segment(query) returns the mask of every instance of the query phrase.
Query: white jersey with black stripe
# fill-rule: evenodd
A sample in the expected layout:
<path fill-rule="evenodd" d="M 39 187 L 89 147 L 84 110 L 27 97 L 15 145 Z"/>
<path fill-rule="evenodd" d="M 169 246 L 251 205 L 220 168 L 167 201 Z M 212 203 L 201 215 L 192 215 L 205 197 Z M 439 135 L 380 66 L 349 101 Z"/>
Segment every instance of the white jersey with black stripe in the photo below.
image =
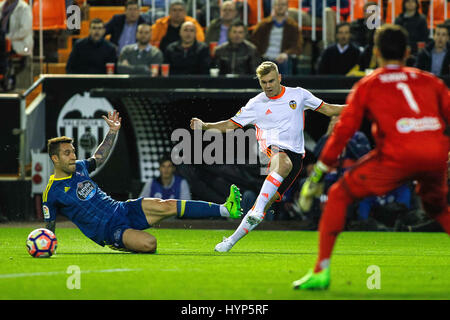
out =
<path fill-rule="evenodd" d="M 245 106 L 233 117 L 230 120 L 241 127 L 251 124 L 255 126 L 258 143 L 261 151 L 267 153 L 267 148 L 271 145 L 297 153 L 305 153 L 304 146 L 304 113 L 305 109 L 317 110 L 323 105 L 323 100 L 316 97 L 308 90 L 298 87 L 295 88 L 283 86 L 281 93 L 277 96 L 269 98 L 264 92 L 249 100 Z"/>

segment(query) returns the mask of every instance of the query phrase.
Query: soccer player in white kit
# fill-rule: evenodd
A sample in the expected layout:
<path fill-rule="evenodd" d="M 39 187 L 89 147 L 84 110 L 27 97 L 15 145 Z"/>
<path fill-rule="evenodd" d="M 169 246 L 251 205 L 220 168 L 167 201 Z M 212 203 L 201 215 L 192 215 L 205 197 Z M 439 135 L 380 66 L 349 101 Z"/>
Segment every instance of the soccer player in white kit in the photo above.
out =
<path fill-rule="evenodd" d="M 257 139 L 261 151 L 265 152 L 270 158 L 269 173 L 264 182 L 254 205 L 248 212 L 235 232 L 216 246 L 214 251 L 227 252 L 243 237 L 255 228 L 264 218 L 266 210 L 271 206 L 274 201 L 281 201 L 283 194 L 296 179 L 302 168 L 302 160 L 305 154 L 303 133 L 304 125 L 304 110 L 308 109 L 320 112 L 328 116 L 335 116 L 340 114 L 345 105 L 328 104 L 316 97 L 307 90 L 299 87 L 294 88 L 281 86 L 281 76 L 275 63 L 265 61 L 257 68 L 256 73 L 263 92 L 251 99 L 235 116 L 230 119 L 213 123 L 206 123 L 197 118 L 191 119 L 190 128 L 203 130 L 214 129 L 224 132 L 236 129 L 251 124 L 255 126 Z"/>

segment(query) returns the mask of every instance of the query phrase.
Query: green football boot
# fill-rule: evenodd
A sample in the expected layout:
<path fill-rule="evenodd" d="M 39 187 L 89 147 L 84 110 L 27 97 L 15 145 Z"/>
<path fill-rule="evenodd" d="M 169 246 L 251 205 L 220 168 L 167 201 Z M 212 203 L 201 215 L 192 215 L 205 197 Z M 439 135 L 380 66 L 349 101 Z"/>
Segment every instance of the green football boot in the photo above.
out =
<path fill-rule="evenodd" d="M 234 184 L 230 186 L 230 194 L 226 201 L 224 205 L 230 213 L 230 217 L 234 219 L 240 218 L 242 214 L 241 203 L 240 205 L 241 200 L 241 196 L 239 188 L 235 185 Z"/>
<path fill-rule="evenodd" d="M 306 275 L 302 278 L 298 280 L 293 282 L 293 289 L 312 290 L 324 290 L 328 288 L 330 284 L 330 267 L 324 269 L 318 273 L 314 273 L 311 268 Z"/>

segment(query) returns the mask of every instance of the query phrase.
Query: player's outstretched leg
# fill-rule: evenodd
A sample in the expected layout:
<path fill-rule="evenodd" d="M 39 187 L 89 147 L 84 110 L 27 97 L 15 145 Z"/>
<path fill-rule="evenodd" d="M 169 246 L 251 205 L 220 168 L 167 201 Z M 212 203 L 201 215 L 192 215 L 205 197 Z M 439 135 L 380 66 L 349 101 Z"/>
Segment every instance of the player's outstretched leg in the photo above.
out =
<path fill-rule="evenodd" d="M 202 201 L 198 201 L 178 200 L 177 205 L 177 216 L 180 218 L 194 218 L 217 217 L 230 217 L 234 219 L 240 218 L 242 214 L 240 202 L 241 200 L 240 189 L 234 184 L 230 186 L 230 193 L 225 203 L 221 205 L 216 204 L 209 202 Z"/>
<path fill-rule="evenodd" d="M 241 202 L 241 196 L 239 188 L 235 185 L 234 184 L 230 186 L 230 193 L 228 197 L 226 202 L 223 205 L 228 211 L 231 218 L 236 219 L 241 217 L 242 215 Z"/>
<path fill-rule="evenodd" d="M 224 238 L 222 242 L 216 245 L 215 251 L 220 252 L 227 252 L 242 238 L 262 222 L 266 214 L 266 210 L 268 210 L 274 201 L 280 197 L 278 190 L 286 176 L 288 176 L 292 168 L 292 163 L 286 153 L 277 153 L 271 157 L 270 173 L 266 178 L 262 186 L 259 194 L 252 209 L 246 214 L 241 223 L 234 233 L 228 238 Z"/>
<path fill-rule="evenodd" d="M 230 217 L 234 219 L 238 218 L 242 215 L 240 201 L 240 192 L 238 187 L 233 184 L 230 188 L 230 194 L 226 202 L 221 205 L 209 202 L 190 200 L 179 200 L 173 199 L 165 200 L 154 198 L 144 198 L 142 202 L 142 208 L 150 225 L 154 225 L 164 219 L 174 216 L 185 219 L 191 219 L 213 217 Z"/>
<path fill-rule="evenodd" d="M 227 252 L 243 237 L 255 228 L 262 220 L 262 218 L 257 224 L 251 217 L 249 220 L 249 216 L 252 211 L 250 210 L 245 216 L 242 220 L 241 223 L 234 233 L 228 238 L 224 237 L 222 241 L 215 246 L 215 251 L 220 252 Z"/>
<path fill-rule="evenodd" d="M 125 247 L 125 251 L 128 251 L 140 253 L 155 253 L 157 246 L 157 242 L 156 238 L 152 235 L 144 231 L 131 229 L 126 229 L 123 233 L 122 238 L 123 246 Z M 124 249 L 117 249 L 113 246 L 110 246 L 111 249 L 116 250 L 122 251 Z"/>
<path fill-rule="evenodd" d="M 254 209 L 252 207 L 244 217 L 238 227 L 232 235 L 228 238 L 224 237 L 222 241 L 215 246 L 215 251 L 220 252 L 227 252 L 241 239 L 251 231 L 257 227 L 263 220 L 266 214 L 265 212 L 261 214 L 255 214 Z M 272 200 L 268 204 L 268 208 L 276 200 L 278 199 L 278 195 L 275 195 Z"/>

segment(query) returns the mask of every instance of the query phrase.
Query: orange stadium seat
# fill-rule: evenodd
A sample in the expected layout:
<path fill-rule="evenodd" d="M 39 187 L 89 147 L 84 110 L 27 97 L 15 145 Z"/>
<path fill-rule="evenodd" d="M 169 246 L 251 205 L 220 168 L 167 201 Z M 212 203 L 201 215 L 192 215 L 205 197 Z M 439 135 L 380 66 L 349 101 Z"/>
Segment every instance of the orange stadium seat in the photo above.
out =
<path fill-rule="evenodd" d="M 299 1 L 297 0 L 288 0 L 288 7 L 291 8 L 299 8 Z"/>
<path fill-rule="evenodd" d="M 395 14 L 393 19 L 392 16 L 392 4 L 393 0 L 388 0 L 388 5 L 386 11 L 386 23 L 394 23 L 395 19 L 402 11 L 402 0 L 395 0 Z"/>
<path fill-rule="evenodd" d="M 297 0 L 288 0 L 288 7 L 291 8 L 299 8 L 299 1 Z M 342 6 L 340 10 L 342 16 L 343 15 L 348 15 L 350 11 L 350 7 L 346 8 L 342 8 Z M 337 11 L 337 7 L 335 6 L 330 7 L 335 11 Z M 305 11 L 307 11 L 307 9 L 303 8 L 301 8 Z M 350 0 L 349 1 L 350 3 Z"/>
<path fill-rule="evenodd" d="M 445 20 L 444 0 L 434 0 L 433 3 L 433 27 L 436 27 L 436 25 L 443 23 Z M 447 19 L 450 18 L 450 5 L 448 2 L 447 5 Z M 430 25 L 430 21 L 431 5 L 430 6 L 430 7 L 427 18 L 428 26 Z"/>
<path fill-rule="evenodd" d="M 258 1 L 260 1 L 260 16 L 262 20 L 264 18 L 263 7 L 263 0 L 249 0 L 247 1 L 248 7 L 248 25 L 254 25 L 258 23 Z M 235 0 L 235 2 L 244 2 L 241 0 Z"/>
<path fill-rule="evenodd" d="M 353 19 L 356 20 L 364 17 L 363 12 L 364 0 L 354 0 L 353 3 L 354 7 L 353 8 Z M 350 21 L 350 16 L 349 14 L 348 21 Z"/>
<path fill-rule="evenodd" d="M 40 19 L 39 18 L 39 2 L 42 1 L 43 25 L 43 30 L 49 30 L 66 29 L 66 13 L 65 0 L 33 0 L 33 6 L 32 10 L 33 14 L 33 30 L 39 30 Z"/>

